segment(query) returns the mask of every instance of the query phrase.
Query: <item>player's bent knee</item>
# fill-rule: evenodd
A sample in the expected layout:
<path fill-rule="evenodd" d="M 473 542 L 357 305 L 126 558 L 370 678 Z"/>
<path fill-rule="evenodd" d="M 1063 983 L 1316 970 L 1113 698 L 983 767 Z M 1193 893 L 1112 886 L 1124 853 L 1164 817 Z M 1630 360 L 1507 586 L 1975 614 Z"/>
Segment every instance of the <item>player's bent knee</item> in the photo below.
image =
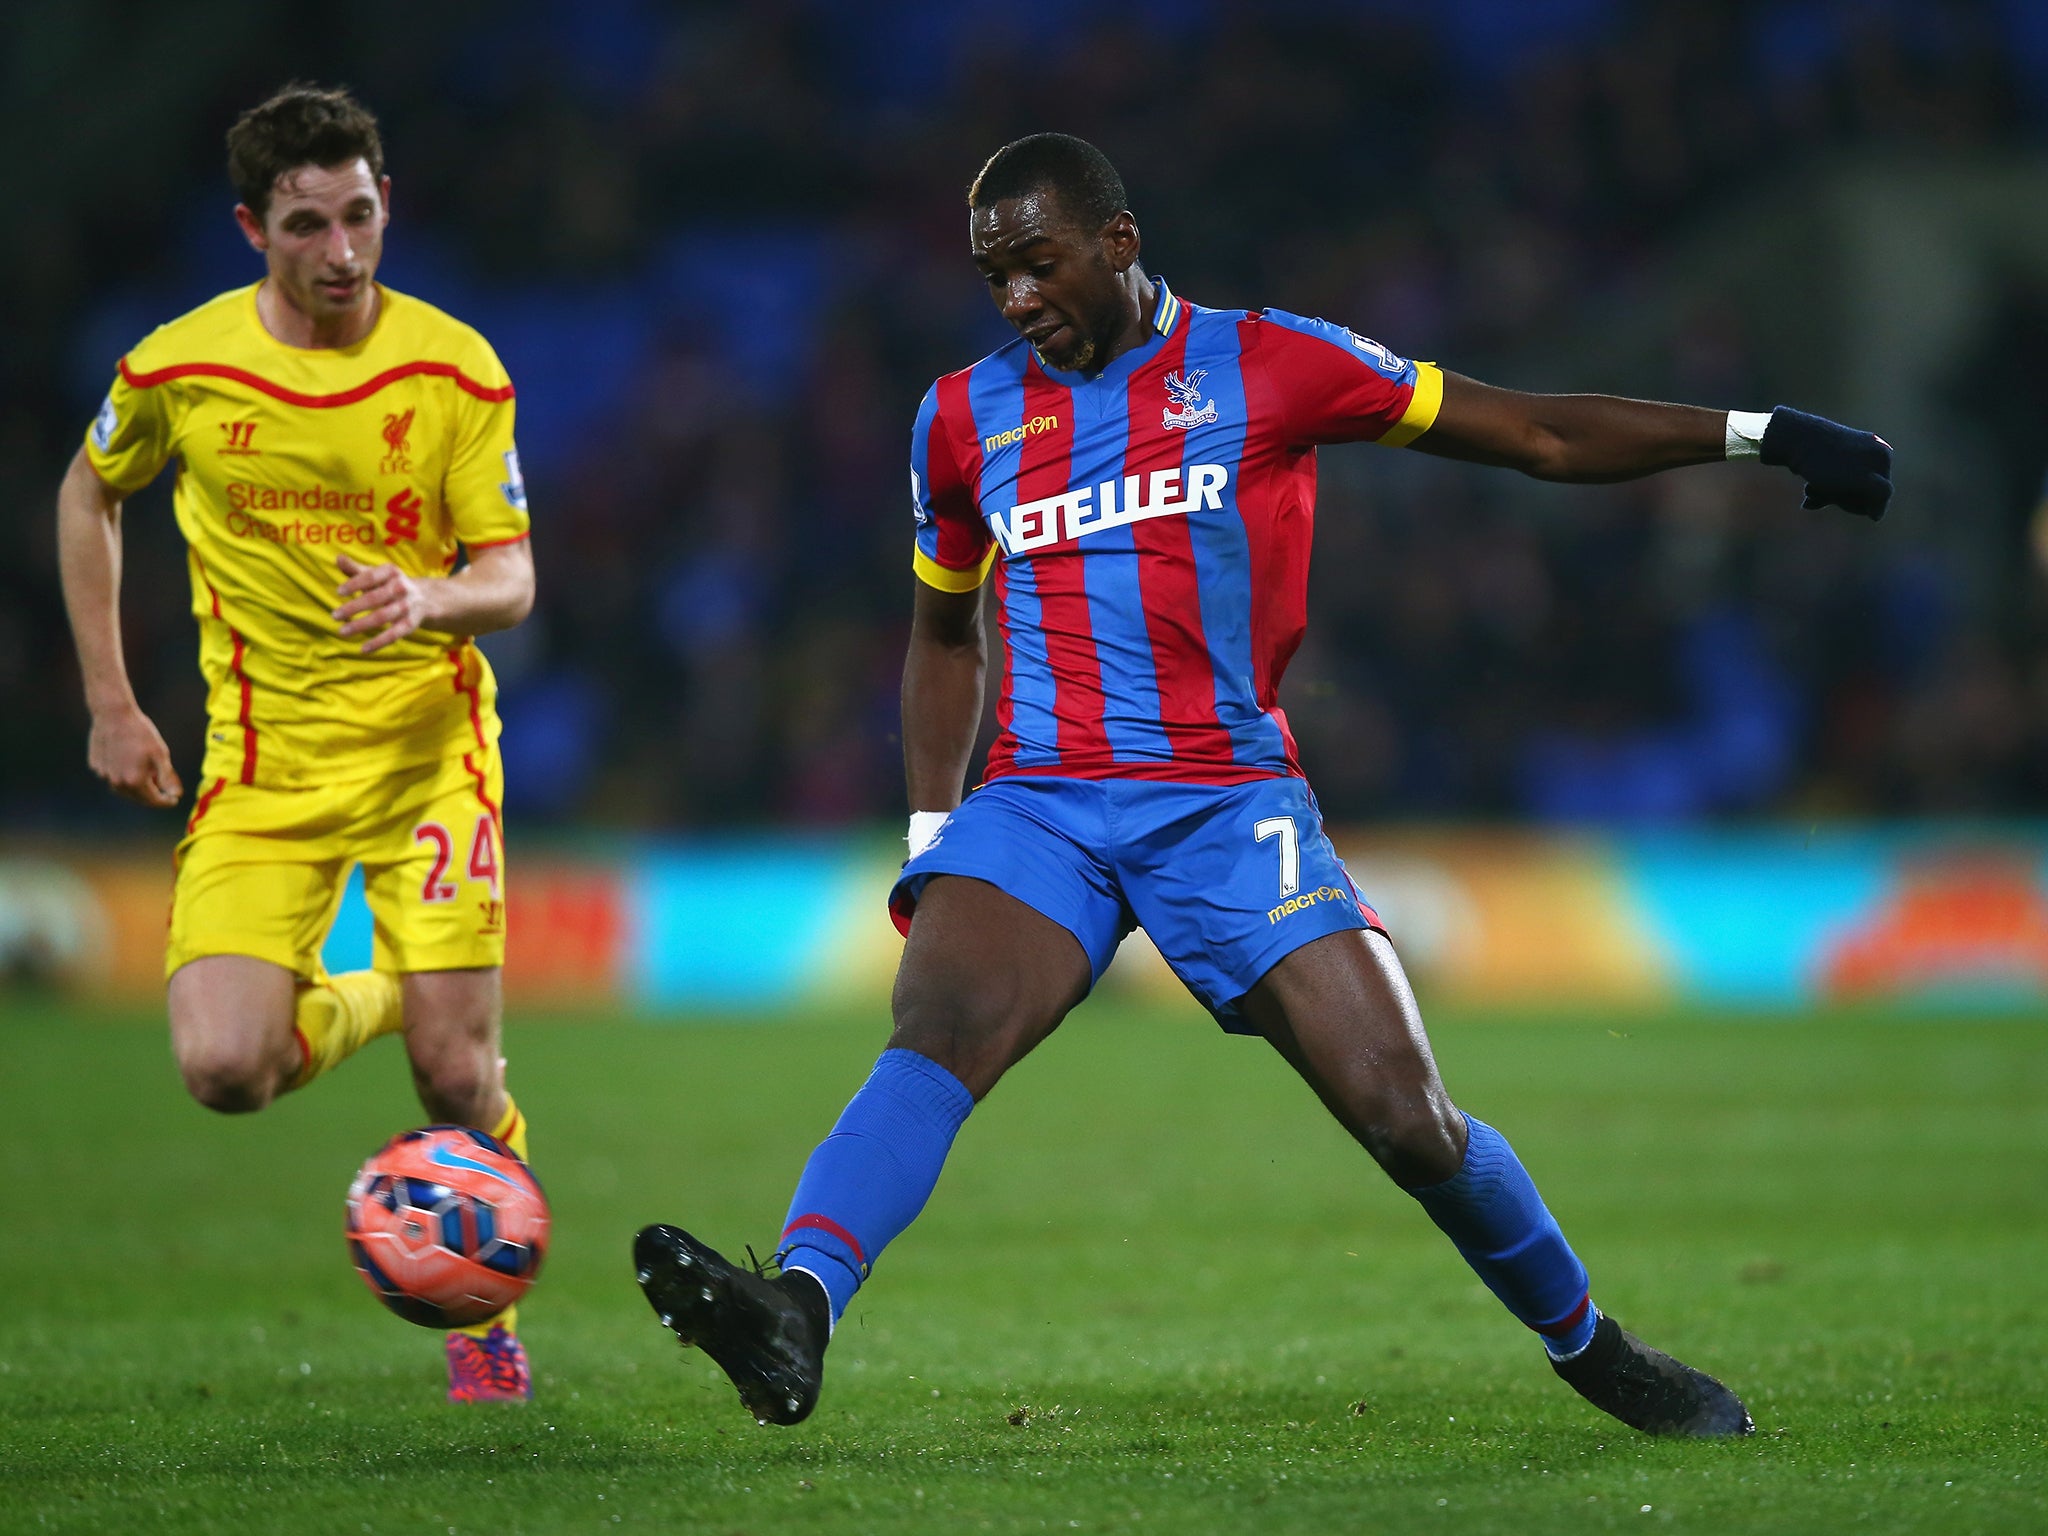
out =
<path fill-rule="evenodd" d="M 258 1058 L 240 1053 L 211 1050 L 179 1054 L 178 1067 L 189 1095 L 204 1107 L 225 1114 L 248 1113 L 264 1109 L 280 1089 L 275 1070 Z"/>
<path fill-rule="evenodd" d="M 436 1121 L 467 1124 L 476 1123 L 484 1116 L 499 1082 L 494 1057 L 474 1050 L 452 1050 L 413 1062 L 413 1077 L 422 1105 Z"/>
<path fill-rule="evenodd" d="M 907 1001 L 899 1000 L 888 1045 L 892 1049 L 908 1049 L 936 1063 L 964 1082 L 969 1082 L 980 1050 L 977 1044 L 977 1029 L 961 1017 L 958 1009 L 949 1009 L 941 1002 L 919 999 Z"/>
<path fill-rule="evenodd" d="M 481 1119 L 492 1090 L 491 1080 L 480 1072 L 465 1072 L 449 1069 L 429 1073 L 415 1070 L 417 1090 L 423 1106 L 436 1121 L 468 1124 Z"/>
<path fill-rule="evenodd" d="M 1370 1154 L 1396 1183 L 1411 1188 L 1440 1183 L 1455 1176 L 1463 1163 L 1465 1134 L 1463 1114 L 1444 1095 L 1436 1094 L 1384 1100 L 1357 1133 Z"/>
<path fill-rule="evenodd" d="M 1006 1001 L 987 988 L 950 988 L 928 985 L 898 988 L 890 1047 L 911 1050 L 940 1065 L 963 1083 L 979 1100 L 1040 1034 L 1015 1000 Z"/>

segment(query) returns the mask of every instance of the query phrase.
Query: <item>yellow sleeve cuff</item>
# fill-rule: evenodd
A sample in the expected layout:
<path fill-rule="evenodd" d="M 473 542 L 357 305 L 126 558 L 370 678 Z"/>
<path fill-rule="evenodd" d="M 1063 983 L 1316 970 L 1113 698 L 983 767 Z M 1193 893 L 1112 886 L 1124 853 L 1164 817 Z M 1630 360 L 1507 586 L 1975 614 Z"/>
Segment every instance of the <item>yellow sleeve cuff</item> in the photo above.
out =
<path fill-rule="evenodd" d="M 104 455 L 88 431 L 83 442 L 87 462 L 105 485 L 124 499 L 138 493 L 155 480 L 167 461 L 158 461 L 152 466 L 145 460 L 138 462 L 132 453 Z M 148 470 L 137 478 L 136 471 L 144 468 Z"/>
<path fill-rule="evenodd" d="M 925 554 L 921 548 L 913 548 L 913 567 L 918 578 L 928 585 L 948 593 L 964 593 L 978 589 L 986 578 L 995 554 L 995 546 L 991 544 L 976 567 L 969 570 L 954 570 L 940 564 Z"/>
<path fill-rule="evenodd" d="M 1434 364 L 1417 361 L 1416 366 L 1417 378 L 1410 401 L 1401 418 L 1378 441 L 1383 446 L 1398 447 L 1407 445 L 1427 431 L 1433 425 L 1441 406 L 1443 393 L 1443 378 L 1441 370 Z"/>

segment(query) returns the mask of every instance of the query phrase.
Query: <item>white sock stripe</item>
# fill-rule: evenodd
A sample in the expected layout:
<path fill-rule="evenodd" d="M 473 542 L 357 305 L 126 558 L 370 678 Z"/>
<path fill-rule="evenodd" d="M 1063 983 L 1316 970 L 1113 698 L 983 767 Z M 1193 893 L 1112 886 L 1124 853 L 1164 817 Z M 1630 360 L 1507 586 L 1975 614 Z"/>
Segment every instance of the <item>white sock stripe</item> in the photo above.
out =
<path fill-rule="evenodd" d="M 1543 1337 L 1544 1348 L 1553 1362 L 1562 1362 L 1574 1359 L 1585 1352 L 1592 1342 L 1592 1334 L 1589 1333 L 1585 1344 L 1572 1351 L 1560 1353 L 1551 1348 L 1552 1341 L 1546 1336 Z M 1601 1314 L 1598 1307 L 1589 1303 L 1588 1315 L 1596 1330 Z"/>

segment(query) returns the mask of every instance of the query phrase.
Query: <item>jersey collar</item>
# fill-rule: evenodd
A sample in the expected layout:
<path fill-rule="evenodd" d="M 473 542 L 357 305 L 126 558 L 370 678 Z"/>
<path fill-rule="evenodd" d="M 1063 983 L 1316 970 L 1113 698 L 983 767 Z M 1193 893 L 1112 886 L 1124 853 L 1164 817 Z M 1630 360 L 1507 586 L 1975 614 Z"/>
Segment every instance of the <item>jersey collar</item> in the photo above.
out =
<path fill-rule="evenodd" d="M 1153 279 L 1156 291 L 1156 300 L 1152 318 L 1153 329 L 1161 336 L 1171 336 L 1182 312 L 1183 304 L 1171 291 L 1164 277 L 1155 275 Z"/>
<path fill-rule="evenodd" d="M 1122 380 L 1157 355 L 1164 340 L 1170 337 L 1186 311 L 1184 303 L 1171 292 L 1165 280 L 1155 275 L 1151 278 L 1156 290 L 1151 322 L 1152 334 L 1139 345 L 1120 355 L 1099 373 L 1087 374 L 1054 368 L 1033 350 L 1030 357 L 1048 378 L 1064 381 L 1079 381 L 1081 385 L 1090 386 Z"/>

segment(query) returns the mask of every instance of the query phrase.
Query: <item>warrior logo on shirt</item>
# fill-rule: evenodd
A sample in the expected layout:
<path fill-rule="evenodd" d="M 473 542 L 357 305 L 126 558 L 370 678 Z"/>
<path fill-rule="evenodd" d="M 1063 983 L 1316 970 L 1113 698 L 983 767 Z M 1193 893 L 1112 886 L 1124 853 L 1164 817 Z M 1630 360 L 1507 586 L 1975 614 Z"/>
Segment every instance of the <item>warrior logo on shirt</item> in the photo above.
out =
<path fill-rule="evenodd" d="M 380 474 L 401 474 L 410 472 L 408 435 L 414 418 L 416 408 L 410 407 L 403 412 L 386 414 L 381 432 L 388 451 L 380 466 Z"/>
<path fill-rule="evenodd" d="M 1164 386 L 1173 404 L 1163 410 L 1163 424 L 1164 428 L 1185 430 L 1216 421 L 1219 409 L 1214 401 L 1203 402 L 1198 389 L 1208 370 L 1196 369 L 1185 374 L 1169 373 L 1164 377 Z"/>

